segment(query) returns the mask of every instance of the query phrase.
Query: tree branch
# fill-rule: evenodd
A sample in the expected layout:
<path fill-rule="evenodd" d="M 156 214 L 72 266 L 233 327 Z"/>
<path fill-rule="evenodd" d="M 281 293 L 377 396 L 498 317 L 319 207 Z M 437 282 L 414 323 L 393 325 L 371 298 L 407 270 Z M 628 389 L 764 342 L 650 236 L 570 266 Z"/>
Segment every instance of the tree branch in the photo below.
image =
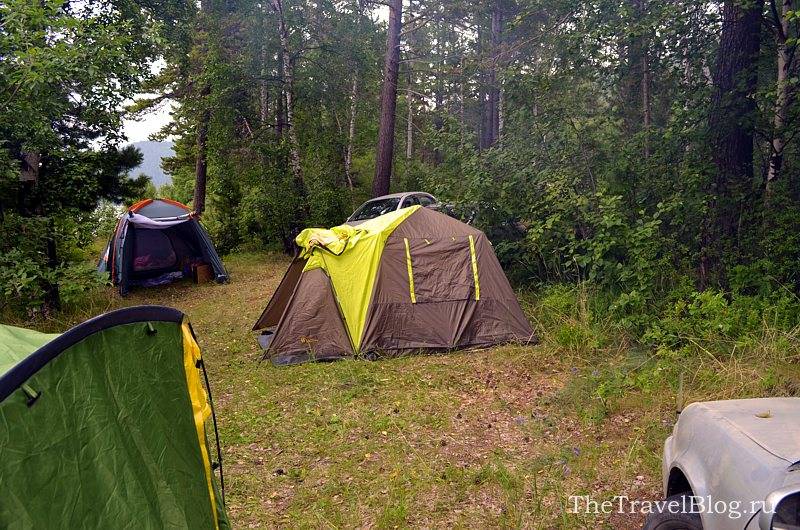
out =
<path fill-rule="evenodd" d="M 783 17 L 779 13 L 776 5 L 775 0 L 770 0 L 770 9 L 772 13 L 774 23 L 773 28 L 777 36 L 781 43 L 785 42 L 787 36 L 784 34 L 782 22 L 781 22 Z"/>

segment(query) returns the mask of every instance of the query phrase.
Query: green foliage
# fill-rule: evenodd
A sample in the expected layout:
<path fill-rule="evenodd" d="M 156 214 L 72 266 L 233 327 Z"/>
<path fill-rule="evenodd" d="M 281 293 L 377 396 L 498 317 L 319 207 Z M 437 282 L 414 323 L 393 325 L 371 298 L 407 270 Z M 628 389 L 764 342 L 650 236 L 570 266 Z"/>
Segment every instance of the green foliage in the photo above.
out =
<path fill-rule="evenodd" d="M 644 332 L 641 340 L 657 349 L 679 350 L 688 347 L 694 347 L 715 350 L 739 342 L 752 342 L 760 337 L 765 328 L 790 332 L 800 325 L 800 299 L 785 291 L 776 291 L 767 296 L 734 295 L 730 297 L 719 291 L 708 290 L 703 292 L 693 292 L 669 301 Z"/>
<path fill-rule="evenodd" d="M 105 241 L 113 232 L 120 217 L 125 211 L 124 207 L 107 200 L 102 200 L 91 214 L 90 218 L 91 228 L 91 236 L 96 240 L 100 240 Z"/>
<path fill-rule="evenodd" d="M 129 178 L 128 173 L 141 162 L 141 155 L 134 147 L 120 147 L 123 103 L 132 97 L 150 76 L 150 62 L 158 52 L 157 24 L 150 9 L 133 1 L 73 3 L 59 0 L 36 2 L 16 0 L 0 4 L 0 49 L 4 58 L 0 63 L 0 139 L 0 246 L 2 250 L 0 289 L 3 309 L 30 314 L 71 305 L 100 281 L 86 264 L 86 250 L 97 234 L 97 219 L 91 216 L 101 199 L 119 203 L 144 194 L 150 181 L 145 177 Z"/>
<path fill-rule="evenodd" d="M 517 285 L 537 287 L 557 283 L 592 285 L 607 298 L 607 317 L 632 334 L 711 333 L 710 329 L 654 329 L 652 314 L 680 320 L 708 318 L 723 326 L 713 333 L 733 334 L 777 301 L 774 292 L 798 293 L 800 281 L 794 265 L 800 258 L 800 236 L 794 226 L 800 213 L 797 147 L 790 136 L 782 155 L 782 176 L 765 192 L 766 161 L 753 160 L 753 181 L 732 191 L 722 184 L 716 132 L 708 130 L 714 95 L 713 76 L 722 24 L 718 3 L 678 0 L 641 9 L 630 3 L 535 1 L 473 4 L 414 2 L 406 14 L 397 101 L 393 185 L 396 190 L 421 189 L 433 193 L 488 234 L 510 277 Z M 302 227 L 338 225 L 371 191 L 386 29 L 372 4 L 352 1 L 315 4 L 293 0 L 276 3 L 244 2 L 125 1 L 75 5 L 56 0 L 35 4 L 19 0 L 0 6 L 3 22 L 0 91 L 12 98 L 0 112 L 0 200 L 4 208 L 31 216 L 58 216 L 64 210 L 92 211 L 100 197 L 120 202 L 153 193 L 191 203 L 198 159 L 208 162 L 208 197 L 204 221 L 221 252 L 254 247 L 293 249 L 292 238 Z M 136 165 L 136 152 L 118 147 L 122 105 L 137 92 L 159 93 L 131 106 L 137 112 L 170 99 L 177 101 L 172 121 L 159 134 L 175 138 L 175 155 L 164 164 L 173 181 L 156 192 L 144 180 L 119 178 Z M 777 90 L 772 39 L 763 40 L 752 113 L 742 120 L 755 126 L 754 143 L 760 153 L 771 153 Z M 598 344 L 584 327 L 569 322 L 560 327 L 558 343 L 578 351 L 593 350 Z M 18 184 L 24 158 L 30 153 L 42 155 L 38 183 L 30 189 Z M 748 316 L 710 318 L 739 304 L 762 304 Z M 736 226 L 724 234 L 714 224 L 736 202 Z M 668 314 L 664 300 L 692 308 L 702 316 Z M 728 309 L 717 309 L 714 300 L 695 297 L 706 288 L 728 304 Z M 167 65 L 156 75 L 147 64 L 158 54 Z M 493 10 L 503 8 L 501 35 L 495 35 Z M 793 97 L 786 113 L 796 119 L 800 98 Z M 792 11 L 789 44 L 795 45 L 796 17 Z M 291 169 L 295 154 L 301 163 L 298 175 Z"/>
<path fill-rule="evenodd" d="M 5 139 L 12 138 L 25 144 L 26 148 L 41 151 L 63 144 L 86 145 L 86 141 L 104 135 L 109 143 L 118 138 L 121 114 L 119 110 L 126 98 L 135 92 L 147 71 L 147 60 L 155 51 L 156 40 L 147 12 L 139 9 L 134 2 L 98 2 L 73 6 L 62 0 L 39 1 L 15 0 L 0 5 L 0 17 L 3 21 L 0 43 L 5 58 L 0 67 L 3 93 L 9 95 L 0 112 L 0 123 Z"/>
<path fill-rule="evenodd" d="M 93 266 L 87 262 L 87 255 L 77 249 L 87 246 L 95 220 L 90 217 L 52 221 L 46 218 L 24 218 L 8 212 L 0 226 L 0 298 L 0 312 L 33 316 L 40 314 L 51 286 L 58 286 L 62 308 L 77 306 L 96 289 L 105 284 Z M 63 257 L 57 264 L 50 263 L 43 242 L 48 239 L 50 233 L 53 237 L 58 255 Z"/>

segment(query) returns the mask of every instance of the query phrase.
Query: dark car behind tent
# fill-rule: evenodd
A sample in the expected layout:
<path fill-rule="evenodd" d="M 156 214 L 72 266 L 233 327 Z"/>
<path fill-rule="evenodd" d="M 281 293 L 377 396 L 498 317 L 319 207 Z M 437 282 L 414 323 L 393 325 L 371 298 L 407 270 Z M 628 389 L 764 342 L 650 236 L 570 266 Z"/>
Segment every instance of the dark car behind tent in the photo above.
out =
<path fill-rule="evenodd" d="M 208 235 L 194 214 L 184 204 L 166 199 L 146 199 L 131 206 L 119 220 L 98 266 L 99 272 L 108 272 L 113 284 L 118 286 L 121 294 L 126 294 L 132 285 L 148 286 L 164 284 L 190 275 L 193 267 L 204 264 L 212 267 L 214 279 L 218 282 L 228 281 L 228 274 Z"/>
<path fill-rule="evenodd" d="M 390 355 L 419 350 L 442 350 L 487 346 L 512 341 L 526 342 L 533 339 L 533 332 L 496 257 L 491 244 L 483 232 L 438 212 L 417 205 L 377 217 L 355 227 L 345 224 L 328 230 L 307 228 L 296 238 L 302 252 L 290 267 L 255 326 L 254 330 L 267 330 L 260 341 L 275 364 L 289 364 L 314 359 L 333 359 L 356 354 L 385 353 Z"/>
<path fill-rule="evenodd" d="M 201 353 L 187 319 L 178 310 L 155 306 L 139 306 L 111 312 L 85 322 L 60 335 L 49 335 L 0 324 L 0 488 L 3 498 L 0 504 L 0 528 L 183 528 L 220 530 L 230 528 L 222 495 L 221 466 L 219 487 L 207 439 L 206 424 L 212 412 L 210 396 L 203 384 Z"/>

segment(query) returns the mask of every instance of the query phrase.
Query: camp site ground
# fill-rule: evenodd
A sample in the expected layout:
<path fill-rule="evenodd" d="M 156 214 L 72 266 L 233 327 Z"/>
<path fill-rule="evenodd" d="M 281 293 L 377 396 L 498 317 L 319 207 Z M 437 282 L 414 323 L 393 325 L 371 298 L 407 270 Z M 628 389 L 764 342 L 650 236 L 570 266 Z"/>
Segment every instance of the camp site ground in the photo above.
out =
<path fill-rule="evenodd" d="M 579 361 L 577 346 L 557 347 L 549 336 L 542 336 L 542 344 L 529 347 L 509 346 L 439 355 L 420 355 L 377 361 L 351 360 L 279 368 L 261 360 L 262 352 L 250 328 L 290 263 L 287 257 L 274 254 L 242 254 L 225 258 L 232 281 L 226 284 L 180 282 L 161 288 L 135 289 L 125 298 L 111 293 L 83 314 L 47 324 L 53 332 L 120 305 L 160 304 L 174 307 L 189 315 L 203 353 L 217 410 L 224 463 L 227 507 L 233 528 L 362 527 L 415 527 L 638 528 L 644 519 L 634 515 L 568 514 L 570 495 L 585 494 L 600 498 L 622 495 L 647 499 L 660 498 L 659 449 L 675 415 L 667 395 L 635 395 L 606 412 L 587 389 L 597 371 L 627 360 L 615 344 L 602 347 L 596 360 Z M 542 310 L 523 297 L 522 306 L 535 322 Z"/>
<path fill-rule="evenodd" d="M 619 380 L 617 374 L 642 374 L 648 362 L 647 352 L 638 352 L 602 321 L 590 322 L 586 291 L 566 289 L 519 297 L 523 308 L 540 338 L 540 344 L 524 347 L 512 345 L 438 355 L 418 355 L 375 361 L 355 359 L 281 367 L 262 361 L 263 353 L 251 328 L 291 262 L 284 254 L 239 252 L 224 258 L 232 282 L 226 284 L 179 282 L 163 287 L 134 289 L 126 298 L 109 288 L 80 311 L 35 325 L 41 331 L 56 332 L 115 308 L 147 304 L 171 306 L 189 315 L 203 354 L 216 407 L 224 465 L 227 511 L 233 528 L 475 527 L 640 529 L 644 516 L 632 510 L 593 510 L 588 502 L 661 500 L 661 448 L 676 419 L 676 389 L 656 386 L 655 371 L 635 386 Z M 711 358 L 702 359 L 686 379 L 683 400 L 728 399 L 765 393 L 757 374 L 767 367 L 732 365 Z"/>

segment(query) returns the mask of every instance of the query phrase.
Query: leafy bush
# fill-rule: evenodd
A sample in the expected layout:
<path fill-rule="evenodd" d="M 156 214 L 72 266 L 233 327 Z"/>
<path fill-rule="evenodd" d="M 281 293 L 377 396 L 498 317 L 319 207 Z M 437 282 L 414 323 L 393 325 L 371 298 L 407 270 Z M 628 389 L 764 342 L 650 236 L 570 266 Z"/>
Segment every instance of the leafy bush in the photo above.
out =
<path fill-rule="evenodd" d="M 50 286 L 57 285 L 62 307 L 77 306 L 83 299 L 105 283 L 92 264 L 94 257 L 89 249 L 96 220 L 95 216 L 75 213 L 56 219 L 42 217 L 26 218 L 8 212 L 0 226 L 0 306 L 0 310 L 25 317 L 35 316 L 42 311 Z M 54 265 L 48 262 L 47 242 L 51 237 L 54 242 L 58 262 Z"/>
<path fill-rule="evenodd" d="M 106 283 L 98 274 L 94 267 L 85 263 L 63 264 L 54 269 L 49 268 L 46 263 L 35 255 L 27 254 L 18 249 L 14 249 L 0 256 L 0 293 L 2 297 L 0 304 L 0 310 L 6 310 L 27 316 L 36 316 L 44 304 L 48 285 L 58 285 L 62 308 L 77 306 L 96 289 L 100 288 Z"/>
<path fill-rule="evenodd" d="M 800 301 L 796 296 L 783 292 L 761 297 L 740 295 L 735 295 L 731 298 L 721 291 L 708 290 L 703 292 L 694 292 L 671 303 L 653 321 L 642 337 L 643 342 L 658 348 L 679 348 L 689 345 L 711 349 L 724 347 L 736 342 L 759 337 L 767 329 L 776 329 L 789 331 L 800 325 Z"/>

